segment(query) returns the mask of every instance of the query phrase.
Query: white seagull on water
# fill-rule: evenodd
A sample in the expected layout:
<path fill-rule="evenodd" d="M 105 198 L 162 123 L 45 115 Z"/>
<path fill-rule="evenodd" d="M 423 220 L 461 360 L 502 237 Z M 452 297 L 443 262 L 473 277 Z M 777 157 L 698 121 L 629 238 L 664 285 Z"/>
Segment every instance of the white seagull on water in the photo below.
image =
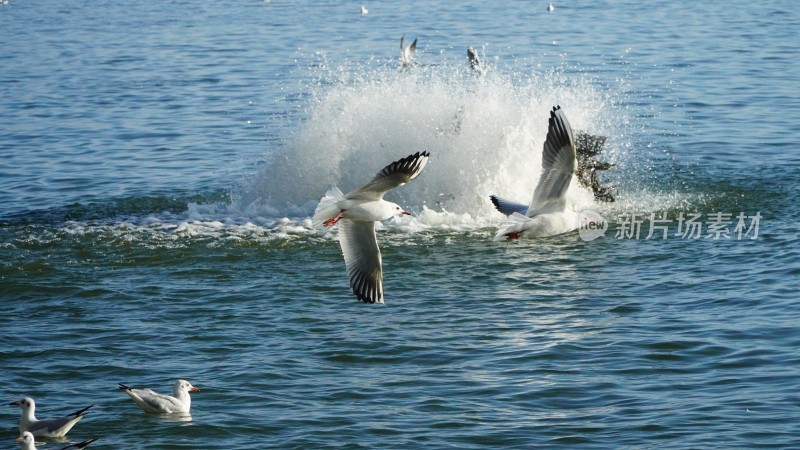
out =
<path fill-rule="evenodd" d="M 430 154 L 425 151 L 416 153 L 391 163 L 385 167 L 369 182 L 345 195 L 336 187 L 329 190 L 321 200 L 316 209 L 312 220 L 315 227 L 323 226 L 329 227 L 339 223 L 339 238 L 352 291 L 358 299 L 366 303 L 383 303 L 383 293 L 381 255 L 375 232 L 375 222 L 386 220 L 397 215 L 411 215 L 397 204 L 383 200 L 384 194 L 391 189 L 401 186 L 416 178 L 427 164 Z"/>
<path fill-rule="evenodd" d="M 15 440 L 20 443 L 20 450 L 36 450 L 34 436 L 29 432 L 25 430 L 20 437 Z M 93 442 L 97 440 L 97 438 L 87 440 L 74 444 L 69 445 L 61 448 L 60 450 L 76 449 L 80 450 L 86 447 Z"/>
<path fill-rule="evenodd" d="M 19 406 L 22 410 L 19 426 L 20 433 L 29 432 L 34 436 L 40 437 L 57 438 L 65 436 L 76 423 L 84 416 L 86 411 L 94 405 L 91 405 L 66 416 L 61 418 L 56 419 L 38 420 L 35 416 L 35 403 L 33 399 L 26 397 L 21 400 L 10 403 L 11 406 Z"/>
<path fill-rule="evenodd" d="M 191 406 L 191 400 L 189 392 L 197 392 L 201 391 L 186 380 L 177 380 L 173 386 L 173 396 L 157 393 L 150 389 L 134 389 L 122 384 L 118 385 L 120 389 L 130 396 L 139 407 L 146 412 L 156 414 L 185 413 L 189 413 Z"/>
<path fill-rule="evenodd" d="M 543 170 L 535 189 L 530 206 L 491 195 L 491 200 L 497 209 L 509 217 L 496 234 L 495 240 L 509 240 L 524 237 L 543 237 L 557 235 L 577 229 L 579 225 L 579 215 L 566 208 L 566 193 L 577 165 L 575 142 L 570 124 L 560 106 L 555 106 L 550 113 L 548 133 L 543 147 L 542 160 Z"/>

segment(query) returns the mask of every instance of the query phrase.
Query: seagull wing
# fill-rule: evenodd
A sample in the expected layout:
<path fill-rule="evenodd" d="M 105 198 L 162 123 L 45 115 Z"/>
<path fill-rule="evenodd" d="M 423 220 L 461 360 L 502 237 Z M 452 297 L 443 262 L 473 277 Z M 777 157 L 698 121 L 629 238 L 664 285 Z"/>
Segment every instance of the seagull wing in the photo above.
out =
<path fill-rule="evenodd" d="M 66 427 L 67 431 L 85 415 L 85 412 L 95 405 L 91 405 L 87 407 L 61 418 L 56 419 L 40 420 L 31 426 L 30 426 L 28 431 L 39 433 L 54 434 L 58 434 L 62 429 Z"/>
<path fill-rule="evenodd" d="M 150 389 L 133 389 L 124 385 L 120 385 L 120 388 L 129 395 L 140 408 L 151 413 L 166 413 L 180 411 L 180 402 L 176 398 L 166 395 L 158 393 Z"/>
<path fill-rule="evenodd" d="M 71 418 L 63 417 L 65 418 L 39 420 L 31 424 L 27 427 L 27 431 L 31 432 L 35 436 L 48 435 L 56 432 L 61 428 L 77 419 Z"/>
<path fill-rule="evenodd" d="M 382 199 L 384 194 L 391 189 L 401 186 L 414 179 L 419 175 L 427 163 L 430 155 L 427 151 L 419 152 L 391 163 L 385 167 L 367 184 L 348 193 L 346 199 L 354 199 L 375 201 Z"/>
<path fill-rule="evenodd" d="M 86 440 L 81 442 L 63 447 L 59 450 L 76 449 L 80 450 L 86 447 L 93 442 L 97 440 L 97 438 L 93 438 L 93 439 Z"/>
<path fill-rule="evenodd" d="M 339 223 L 339 238 L 346 265 L 351 288 L 358 299 L 367 303 L 383 303 L 383 294 L 381 256 L 375 232 L 375 221 L 356 221 L 342 218 Z"/>
<path fill-rule="evenodd" d="M 516 212 L 521 214 L 525 214 L 528 209 L 528 205 L 516 202 L 493 195 L 491 195 L 490 199 L 498 211 L 507 216 L 509 216 Z"/>
<path fill-rule="evenodd" d="M 172 412 L 179 411 L 181 406 L 179 401 L 175 398 L 164 394 L 160 394 L 148 389 L 140 391 L 134 390 L 138 395 L 142 403 L 159 412 Z"/>
<path fill-rule="evenodd" d="M 548 133 L 543 147 L 542 162 L 543 171 L 534 191 L 533 199 L 526 215 L 530 217 L 534 215 L 543 213 L 563 211 L 566 206 L 566 192 L 572 179 L 573 173 L 577 167 L 576 154 L 572 129 L 560 106 L 555 106 L 550 114 Z"/>

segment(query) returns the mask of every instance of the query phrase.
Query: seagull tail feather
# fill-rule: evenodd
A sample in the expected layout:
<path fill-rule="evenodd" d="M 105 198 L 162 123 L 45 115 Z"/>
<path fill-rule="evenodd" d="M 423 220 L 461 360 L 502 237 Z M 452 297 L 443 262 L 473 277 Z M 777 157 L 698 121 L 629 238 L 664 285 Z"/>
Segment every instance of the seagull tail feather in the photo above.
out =
<path fill-rule="evenodd" d="M 494 238 L 494 241 L 501 241 L 515 239 L 520 236 L 530 218 L 517 212 L 513 212 L 499 228 Z"/>
<path fill-rule="evenodd" d="M 336 187 L 332 187 L 322 198 L 315 210 L 312 220 L 313 228 L 322 229 L 323 227 L 323 222 L 336 216 L 340 211 L 339 202 L 345 199 L 344 194 Z"/>

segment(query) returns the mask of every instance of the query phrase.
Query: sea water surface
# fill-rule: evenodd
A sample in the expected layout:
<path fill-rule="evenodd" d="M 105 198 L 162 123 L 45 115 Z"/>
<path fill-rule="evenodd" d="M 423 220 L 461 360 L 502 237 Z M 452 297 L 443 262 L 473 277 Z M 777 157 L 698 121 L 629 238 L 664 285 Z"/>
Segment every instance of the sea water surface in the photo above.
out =
<path fill-rule="evenodd" d="M 71 2 L 11 0 L 0 13 L 0 401 L 34 397 L 39 417 L 52 417 L 95 405 L 66 438 L 73 442 L 97 436 L 96 449 L 425 448 L 799 448 L 800 441 L 800 243 L 797 238 L 800 116 L 800 8 L 782 0 L 714 2 L 558 1 L 552 14 L 539 1 L 371 2 L 363 4 L 345 1 Z M 509 243 L 492 241 L 503 219 L 487 199 L 491 193 L 526 203 L 538 178 L 549 109 L 562 106 L 574 129 L 608 137 L 601 159 L 616 165 L 600 179 L 615 188 L 615 203 L 599 203 L 573 182 L 569 207 L 605 217 L 609 229 L 594 241 L 579 233 Z M 431 161 L 418 179 L 386 195 L 415 214 L 380 225 L 386 305 L 360 305 L 350 292 L 335 229 L 324 234 L 311 228 L 310 217 L 319 198 L 334 184 L 345 192 L 365 182 L 387 163 L 421 150 L 431 151 Z M 203 391 L 193 395 L 191 418 L 145 415 L 117 387 L 117 382 L 167 392 L 177 378 L 186 378 Z M 19 410 L 0 408 L 0 447 L 15 448 Z M 399 39 L 418 40 L 415 68 L 399 71 Z M 483 78 L 471 74 L 465 52 L 474 45 L 489 70 Z"/>

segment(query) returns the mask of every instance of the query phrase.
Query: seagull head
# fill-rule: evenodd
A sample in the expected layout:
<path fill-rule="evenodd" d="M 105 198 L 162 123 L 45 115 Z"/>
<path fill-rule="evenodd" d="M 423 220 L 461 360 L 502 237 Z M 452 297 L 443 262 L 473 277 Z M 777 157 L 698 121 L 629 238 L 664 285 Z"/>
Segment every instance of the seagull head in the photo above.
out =
<path fill-rule="evenodd" d="M 23 444 L 30 445 L 34 444 L 34 436 L 28 431 L 24 431 L 20 437 L 16 438 L 16 441 L 21 443 Z"/>
<path fill-rule="evenodd" d="M 200 390 L 192 385 L 191 383 L 185 380 L 177 380 L 175 384 L 173 389 L 175 393 L 182 392 L 199 392 Z"/>
<path fill-rule="evenodd" d="M 24 412 L 31 411 L 35 411 L 35 401 L 31 398 L 27 397 L 17 401 L 12 402 L 8 405 L 13 406 L 17 406 L 21 408 Z"/>
<path fill-rule="evenodd" d="M 387 218 L 393 217 L 399 215 L 412 215 L 407 211 L 405 211 L 402 207 L 395 203 L 389 202 L 385 202 L 384 208 L 386 212 Z"/>

